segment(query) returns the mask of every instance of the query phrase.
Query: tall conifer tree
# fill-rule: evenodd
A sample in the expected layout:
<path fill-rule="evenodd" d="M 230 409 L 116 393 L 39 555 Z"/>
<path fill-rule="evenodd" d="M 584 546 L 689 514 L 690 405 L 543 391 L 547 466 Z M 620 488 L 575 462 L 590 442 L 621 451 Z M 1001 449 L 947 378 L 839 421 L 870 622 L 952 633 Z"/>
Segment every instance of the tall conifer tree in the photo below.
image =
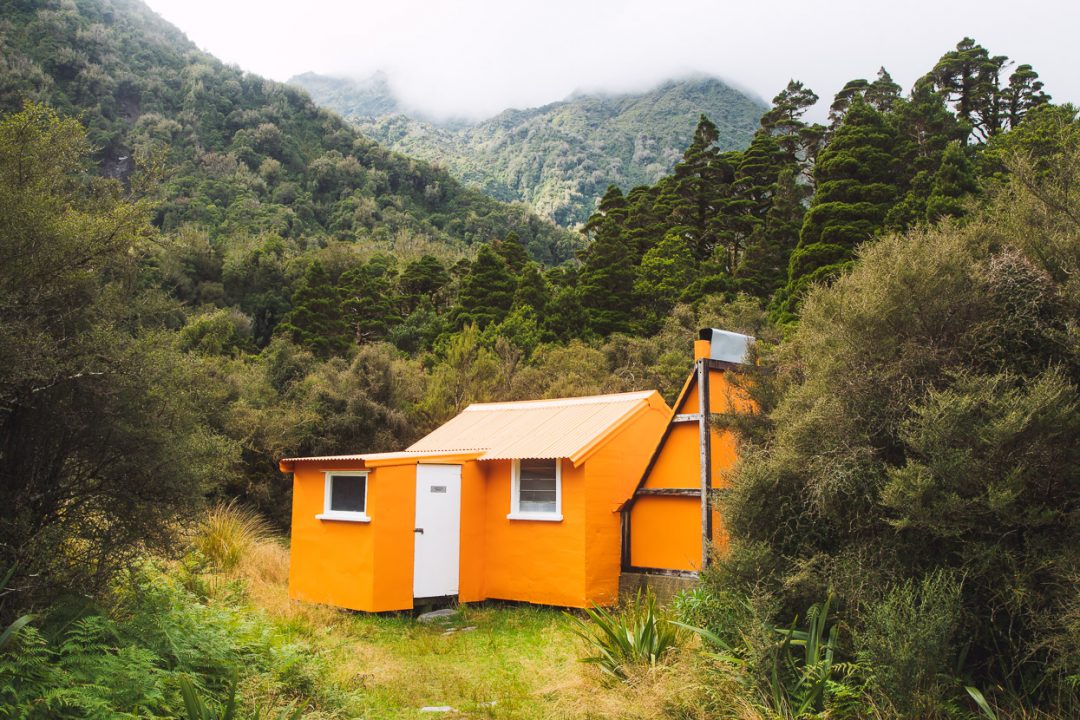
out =
<path fill-rule="evenodd" d="M 504 261 L 491 246 L 485 244 L 480 247 L 477 256 L 468 273 L 462 280 L 458 296 L 458 303 L 454 310 L 454 323 L 460 329 L 467 324 L 474 324 L 481 329 L 492 323 L 501 322 L 506 316 L 512 305 L 517 283 Z"/>
<path fill-rule="evenodd" d="M 963 198 L 973 194 L 978 190 L 972 163 L 959 142 L 953 142 L 945 149 L 940 167 L 934 178 L 932 189 L 926 204 L 926 218 L 928 222 L 933 222 L 947 216 L 958 217 L 964 215 Z"/>
<path fill-rule="evenodd" d="M 634 276 L 634 265 L 627 261 L 631 251 L 623 236 L 616 228 L 609 232 L 601 233 L 588 248 L 580 278 L 580 293 L 581 303 L 586 312 L 588 329 L 596 335 L 605 336 L 615 331 L 624 332 L 629 330 L 635 308 L 633 288 Z"/>
<path fill-rule="evenodd" d="M 716 219 L 721 206 L 730 192 L 730 185 L 735 176 L 729 158 L 722 156 L 715 144 L 718 138 L 718 129 L 708 118 L 701 115 L 691 144 L 685 152 L 682 160 L 674 169 L 674 190 L 677 197 L 670 212 L 675 223 L 683 227 L 684 237 L 696 259 L 705 260 L 711 255 L 719 240 Z"/>
<path fill-rule="evenodd" d="M 811 283 L 830 279 L 852 259 L 855 247 L 881 229 L 887 212 L 896 198 L 894 157 L 895 134 L 883 115 L 859 98 L 855 97 L 841 125 L 834 134 L 830 143 L 820 154 L 815 168 L 816 194 L 804 220 L 798 246 L 790 257 L 788 282 L 776 304 L 776 319 L 787 321 L 794 318 L 799 303 Z"/>
<path fill-rule="evenodd" d="M 644 311 L 637 319 L 637 327 L 644 333 L 655 332 L 664 316 L 669 312 L 692 281 L 695 269 L 694 259 L 685 241 L 678 232 L 672 231 L 645 254 L 637 271 L 633 289 Z"/>
<path fill-rule="evenodd" d="M 292 308 L 285 316 L 278 329 L 292 338 L 294 342 L 309 349 L 321 358 L 344 354 L 348 350 L 350 334 L 349 328 L 342 315 L 340 294 L 322 264 L 316 261 L 311 263 L 298 283 L 292 297 Z"/>
<path fill-rule="evenodd" d="M 428 298 L 437 305 L 436 299 L 441 299 L 442 291 L 450 282 L 450 276 L 446 269 L 438 259 L 431 255 L 424 255 L 419 259 L 409 263 L 401 275 L 399 282 L 403 302 L 407 313 L 414 311 L 423 298 Z"/>
<path fill-rule="evenodd" d="M 339 282 L 342 314 L 345 321 L 351 329 L 357 343 L 372 342 L 386 337 L 390 327 L 397 318 L 394 312 L 395 293 L 390 277 L 380 268 L 368 266 L 360 266 L 343 273 Z"/>
<path fill-rule="evenodd" d="M 803 202 L 806 190 L 797 180 L 796 170 L 792 165 L 780 171 L 774 186 L 775 190 L 764 223 L 757 227 L 747 241 L 747 247 L 736 273 L 737 289 L 765 301 L 769 300 L 775 292 L 785 284 L 787 279 L 789 258 L 797 243 L 805 212 Z"/>

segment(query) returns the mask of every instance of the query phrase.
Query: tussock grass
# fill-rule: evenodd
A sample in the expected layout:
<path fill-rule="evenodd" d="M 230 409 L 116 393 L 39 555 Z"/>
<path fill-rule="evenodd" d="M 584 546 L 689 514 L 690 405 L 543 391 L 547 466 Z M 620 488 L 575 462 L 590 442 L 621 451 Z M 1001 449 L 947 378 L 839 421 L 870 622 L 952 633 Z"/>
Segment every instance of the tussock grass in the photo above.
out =
<path fill-rule="evenodd" d="M 235 570 L 240 563 L 257 545 L 266 541 L 271 535 L 271 528 L 264 518 L 253 510 L 240 505 L 235 500 L 212 507 L 196 532 L 193 544 L 217 569 L 228 572 Z"/>

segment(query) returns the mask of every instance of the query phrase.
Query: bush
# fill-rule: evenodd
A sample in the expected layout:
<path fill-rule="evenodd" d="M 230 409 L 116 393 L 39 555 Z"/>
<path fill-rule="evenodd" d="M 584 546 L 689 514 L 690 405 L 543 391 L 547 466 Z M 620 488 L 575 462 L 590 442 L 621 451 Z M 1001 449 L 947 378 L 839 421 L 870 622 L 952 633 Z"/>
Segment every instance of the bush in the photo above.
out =
<path fill-rule="evenodd" d="M 679 645 L 681 633 L 659 607 L 651 590 L 643 595 L 639 592 L 633 601 L 614 613 L 598 607 L 584 610 L 591 623 L 568 614 L 575 633 L 586 642 L 587 647 L 595 654 L 584 657 L 581 661 L 595 664 L 608 676 L 623 681 L 628 680 L 628 673 L 634 666 L 652 668 L 663 662 L 666 655 Z"/>
<path fill-rule="evenodd" d="M 1012 694 L 1037 709 L 1068 712 L 1080 703 L 1077 687 L 1068 681 L 1078 670 L 1064 633 L 1080 567 L 1080 346 L 1076 341 L 1076 281 L 1060 277 L 1021 227 L 1001 218 L 1051 196 L 1065 204 L 1042 209 L 1059 220 L 1053 250 L 1062 265 L 1080 253 L 1080 233 L 1064 217 L 1078 213 L 1075 196 L 1016 182 L 988 213 L 964 226 L 948 224 L 863 245 L 858 263 L 829 287 L 818 288 L 807 297 L 801 322 L 751 391 L 777 402 L 760 404 L 769 422 L 743 448 L 721 511 L 734 542 L 724 587 L 743 594 L 759 586 L 778 600 L 773 622 L 788 618 L 831 586 L 843 600 L 839 620 L 855 631 L 867 631 L 865 651 L 883 662 L 907 663 L 916 675 L 905 679 L 885 668 L 877 678 L 890 703 L 921 702 L 907 692 L 938 693 L 934 679 L 951 650 L 928 637 L 963 617 L 954 639 L 968 650 L 958 671 L 995 701 Z M 920 586 L 924 577 L 964 578 L 954 614 L 949 592 Z M 892 639 L 881 638 L 887 627 L 933 608 L 934 617 Z M 1070 182 L 1080 175 L 1079 154 L 1056 168 Z M 919 662 L 908 656 L 922 645 L 929 654 Z M 942 713 L 953 700 L 951 691 L 938 699 Z"/>
<path fill-rule="evenodd" d="M 869 606 L 862 616 L 862 626 L 855 635 L 855 647 L 860 663 L 871 670 L 871 684 L 876 696 L 904 717 L 931 717 L 939 699 L 957 690 L 949 675 L 955 666 L 957 651 L 954 637 L 960 625 L 961 595 L 960 583 L 947 573 L 937 572 L 917 582 L 908 581 L 891 588 L 882 600 Z"/>

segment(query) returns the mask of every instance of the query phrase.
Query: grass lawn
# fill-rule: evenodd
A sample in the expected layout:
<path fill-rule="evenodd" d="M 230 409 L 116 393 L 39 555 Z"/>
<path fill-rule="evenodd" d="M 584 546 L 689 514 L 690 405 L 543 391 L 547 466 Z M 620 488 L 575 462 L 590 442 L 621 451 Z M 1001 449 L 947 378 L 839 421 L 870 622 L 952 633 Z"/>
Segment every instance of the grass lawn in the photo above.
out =
<path fill-rule="evenodd" d="M 549 717 L 547 710 L 559 704 L 560 694 L 583 682 L 582 668 L 578 662 L 576 641 L 559 610 L 520 605 L 487 605 L 461 607 L 455 616 L 430 623 L 420 623 L 407 616 L 378 616 L 352 615 L 346 625 L 348 637 L 340 649 L 355 656 L 358 680 L 368 689 L 373 717 L 412 717 L 423 706 L 450 706 L 463 715 L 481 717 Z"/>
<path fill-rule="evenodd" d="M 627 684 L 605 682 L 595 668 L 578 660 L 584 649 L 560 609 L 509 603 L 489 603 L 460 606 L 456 615 L 423 624 L 406 613 L 377 615 L 348 612 L 287 599 L 287 551 L 277 543 L 262 542 L 240 566 L 249 603 L 262 611 L 278 629 L 307 643 L 326 659 L 331 676 L 321 679 L 348 694 L 345 711 L 313 717 L 420 718 L 650 718 L 695 717 L 685 658 L 677 657 L 665 668 L 642 672 Z M 421 707 L 453 707 L 449 713 L 421 712 Z"/>

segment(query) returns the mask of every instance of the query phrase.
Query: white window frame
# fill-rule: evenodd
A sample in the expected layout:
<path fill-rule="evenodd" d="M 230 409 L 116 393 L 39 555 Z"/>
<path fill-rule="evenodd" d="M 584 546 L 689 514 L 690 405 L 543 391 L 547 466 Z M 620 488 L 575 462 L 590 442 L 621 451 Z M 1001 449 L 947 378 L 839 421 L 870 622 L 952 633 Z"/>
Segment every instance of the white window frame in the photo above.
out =
<path fill-rule="evenodd" d="M 369 489 L 369 471 L 335 471 L 331 470 L 324 473 L 324 501 L 323 512 L 314 516 L 320 520 L 368 523 L 372 520 L 367 513 Z M 336 511 L 331 509 L 332 486 L 333 477 L 361 477 L 365 478 L 364 487 L 364 512 L 344 511 Z"/>
<path fill-rule="evenodd" d="M 511 481 L 511 511 L 506 517 L 511 520 L 521 520 L 559 522 L 563 520 L 562 507 L 562 458 L 555 458 L 555 482 L 556 493 L 555 502 L 556 508 L 554 512 L 524 512 L 520 510 L 520 460 L 515 458 L 512 462 Z"/>

